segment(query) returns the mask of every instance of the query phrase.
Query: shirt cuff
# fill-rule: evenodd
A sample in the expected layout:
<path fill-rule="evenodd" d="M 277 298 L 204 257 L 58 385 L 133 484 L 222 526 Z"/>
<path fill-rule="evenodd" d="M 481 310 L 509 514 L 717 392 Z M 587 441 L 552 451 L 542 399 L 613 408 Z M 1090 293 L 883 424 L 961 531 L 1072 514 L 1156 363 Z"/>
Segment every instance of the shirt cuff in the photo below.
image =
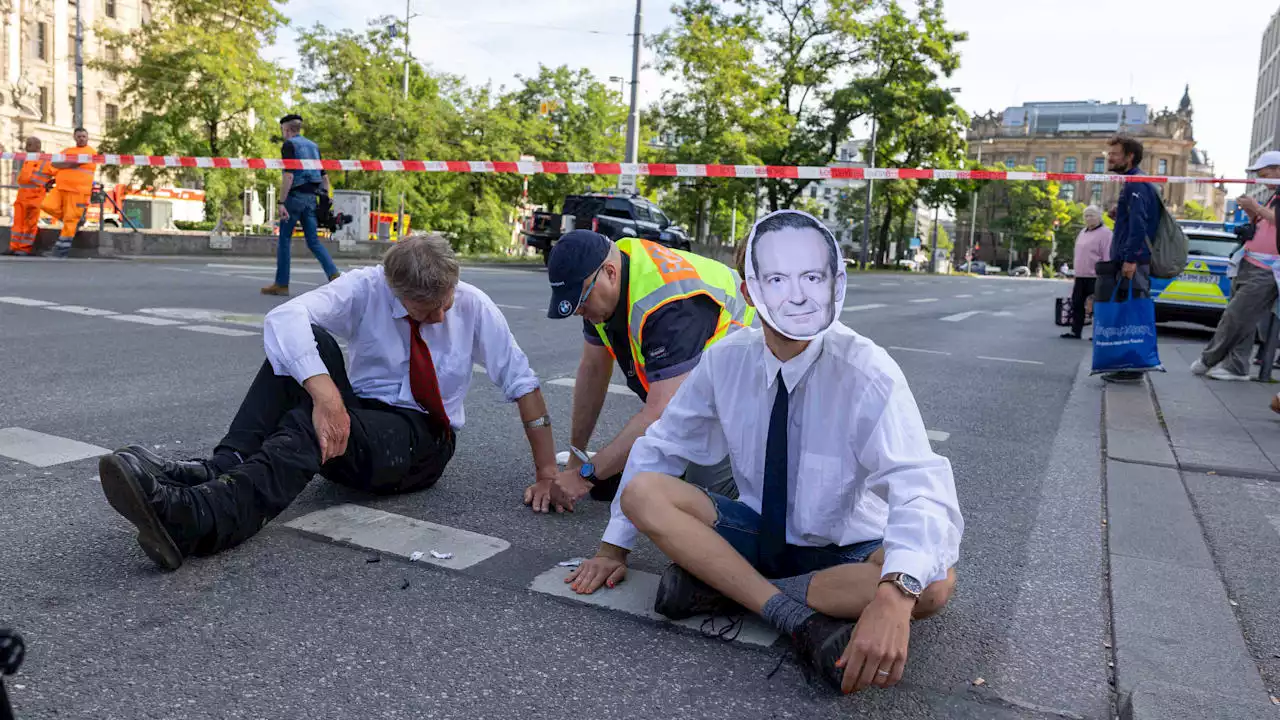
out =
<path fill-rule="evenodd" d="M 294 361 L 285 365 L 284 368 L 300 385 L 308 379 L 315 376 L 329 374 L 329 370 L 317 350 Z"/>
<path fill-rule="evenodd" d="M 947 568 L 937 568 L 938 564 L 934 557 L 927 553 L 911 550 L 902 549 L 886 551 L 881 577 L 893 573 L 901 572 L 918 580 L 926 587 L 931 584 L 946 577 Z"/>
<path fill-rule="evenodd" d="M 613 517 L 610 521 L 602 537 L 602 541 L 631 551 L 640 532 L 630 522 L 624 518 Z"/>
<path fill-rule="evenodd" d="M 540 388 L 540 384 L 535 374 L 529 377 L 523 378 L 515 383 L 504 389 L 505 394 L 508 402 L 515 402 L 529 394 Z"/>

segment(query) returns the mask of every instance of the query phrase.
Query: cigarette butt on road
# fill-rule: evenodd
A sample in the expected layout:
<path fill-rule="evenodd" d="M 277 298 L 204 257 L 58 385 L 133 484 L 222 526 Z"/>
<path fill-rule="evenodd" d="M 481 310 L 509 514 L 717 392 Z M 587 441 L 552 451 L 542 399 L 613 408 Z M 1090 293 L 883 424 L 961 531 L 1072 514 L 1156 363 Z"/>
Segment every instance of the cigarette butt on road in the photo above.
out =
<path fill-rule="evenodd" d="M 1238 603 L 1236 601 L 1232 600 L 1229 599 L 1229 604 L 1233 607 L 1238 607 Z"/>

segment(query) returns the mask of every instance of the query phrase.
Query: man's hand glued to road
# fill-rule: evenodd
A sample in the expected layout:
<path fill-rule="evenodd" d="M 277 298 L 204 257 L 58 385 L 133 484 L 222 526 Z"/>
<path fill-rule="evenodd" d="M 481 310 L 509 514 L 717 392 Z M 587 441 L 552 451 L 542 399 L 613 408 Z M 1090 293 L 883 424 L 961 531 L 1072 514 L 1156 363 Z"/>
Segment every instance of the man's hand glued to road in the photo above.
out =
<path fill-rule="evenodd" d="M 580 594 L 592 594 L 605 584 L 611 589 L 624 580 L 627 572 L 626 559 L 629 551 L 603 542 L 595 557 L 585 561 L 565 578 L 565 582 L 571 584 L 571 589 Z"/>
<path fill-rule="evenodd" d="M 902 677 L 907 659 L 911 619 L 915 602 L 889 583 L 879 585 L 874 599 L 865 609 L 859 618 L 849 643 L 836 667 L 845 669 L 841 690 L 846 693 L 854 692 L 873 686 L 884 688 L 896 685 Z"/>

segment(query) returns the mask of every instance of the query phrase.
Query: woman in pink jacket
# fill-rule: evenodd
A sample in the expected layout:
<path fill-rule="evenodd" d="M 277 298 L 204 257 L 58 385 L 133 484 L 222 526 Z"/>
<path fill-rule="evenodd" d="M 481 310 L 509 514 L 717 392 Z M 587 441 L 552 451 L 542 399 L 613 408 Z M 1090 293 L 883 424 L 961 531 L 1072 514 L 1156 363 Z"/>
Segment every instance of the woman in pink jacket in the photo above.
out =
<path fill-rule="evenodd" d="M 1085 226 L 1075 241 L 1074 258 L 1075 281 L 1072 296 L 1072 323 L 1071 330 L 1063 334 L 1062 338 L 1081 339 L 1085 315 L 1086 299 L 1094 293 L 1096 284 L 1096 263 L 1109 260 L 1109 251 L 1112 239 L 1112 231 L 1102 223 L 1102 212 L 1097 206 L 1089 205 L 1084 212 Z"/>

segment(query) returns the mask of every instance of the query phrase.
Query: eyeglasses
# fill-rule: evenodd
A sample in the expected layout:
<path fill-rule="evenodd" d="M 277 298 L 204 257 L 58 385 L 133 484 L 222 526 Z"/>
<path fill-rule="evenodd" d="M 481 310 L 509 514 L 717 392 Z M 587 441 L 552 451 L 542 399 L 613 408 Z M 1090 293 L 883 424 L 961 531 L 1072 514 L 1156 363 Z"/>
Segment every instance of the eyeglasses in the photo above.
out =
<path fill-rule="evenodd" d="M 582 294 L 578 302 L 578 307 L 581 307 L 594 288 L 598 279 L 599 274 L 603 268 L 603 262 L 600 267 L 595 271 L 591 282 Z"/>

